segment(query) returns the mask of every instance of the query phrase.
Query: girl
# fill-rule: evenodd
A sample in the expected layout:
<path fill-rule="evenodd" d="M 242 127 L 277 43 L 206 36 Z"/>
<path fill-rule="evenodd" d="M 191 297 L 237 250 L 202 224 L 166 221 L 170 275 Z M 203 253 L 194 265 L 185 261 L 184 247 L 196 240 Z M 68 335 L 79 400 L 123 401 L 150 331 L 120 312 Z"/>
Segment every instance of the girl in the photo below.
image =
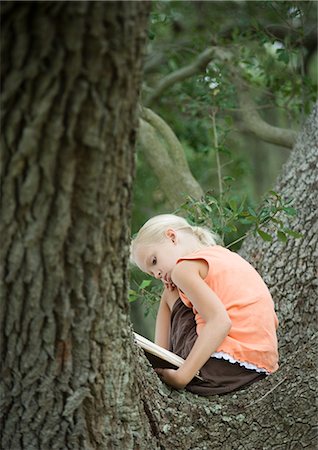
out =
<path fill-rule="evenodd" d="M 156 322 L 155 343 L 172 351 L 185 359 L 184 365 L 176 370 L 170 369 L 156 369 L 158 373 L 166 383 L 178 389 L 186 387 L 189 391 L 203 395 L 220 394 L 230 392 L 256 381 L 277 370 L 278 366 L 278 357 L 276 331 L 278 323 L 272 299 L 268 289 L 260 276 L 252 266 L 240 256 L 216 244 L 216 236 L 203 227 L 193 227 L 184 219 L 175 215 L 163 214 L 152 218 L 142 227 L 133 241 L 131 249 L 133 262 L 143 271 L 161 280 L 165 286 L 159 308 Z M 199 369 L 202 380 L 192 379 Z"/>

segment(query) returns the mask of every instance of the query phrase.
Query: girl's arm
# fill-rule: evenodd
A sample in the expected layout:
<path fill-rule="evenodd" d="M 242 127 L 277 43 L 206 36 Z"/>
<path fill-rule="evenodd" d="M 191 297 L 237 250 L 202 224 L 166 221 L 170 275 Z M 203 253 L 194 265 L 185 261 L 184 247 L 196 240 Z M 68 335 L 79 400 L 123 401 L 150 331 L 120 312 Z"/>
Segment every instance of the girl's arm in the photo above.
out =
<path fill-rule="evenodd" d="M 156 319 L 155 336 L 155 343 L 166 349 L 169 349 L 170 327 L 170 318 L 171 314 L 170 309 L 167 302 L 167 297 L 169 294 L 168 288 L 165 288 L 162 295 Z"/>
<path fill-rule="evenodd" d="M 202 261 L 191 261 L 187 260 L 180 263 L 175 267 L 172 273 L 172 280 L 185 294 L 202 317 L 206 323 L 202 328 L 196 341 L 184 364 L 178 370 L 168 369 L 158 369 L 157 371 L 162 377 L 165 382 L 177 388 L 182 388 L 186 386 L 209 358 L 216 350 L 228 334 L 231 327 L 231 322 L 223 304 L 219 298 L 204 281 L 200 273 L 204 269 L 206 264 Z"/>

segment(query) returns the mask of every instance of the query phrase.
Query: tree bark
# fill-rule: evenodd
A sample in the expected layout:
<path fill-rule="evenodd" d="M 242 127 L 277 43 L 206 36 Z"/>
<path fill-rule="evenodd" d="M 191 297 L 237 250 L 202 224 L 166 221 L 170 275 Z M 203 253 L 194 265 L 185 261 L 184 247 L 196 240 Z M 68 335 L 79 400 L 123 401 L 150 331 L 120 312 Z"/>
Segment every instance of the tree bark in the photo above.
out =
<path fill-rule="evenodd" d="M 127 271 L 131 191 L 137 123 L 137 107 L 149 2 L 7 2 L 2 5 L 2 117 L 1 294 L 1 441 L 3 449 L 85 449 L 134 448 L 140 415 L 131 369 L 131 349 L 126 344 L 128 338 Z"/>
<path fill-rule="evenodd" d="M 283 221 L 286 226 L 304 235 L 302 239 L 296 239 L 290 238 L 285 245 L 275 237 L 270 244 L 255 237 L 252 237 L 244 242 L 241 251 L 242 256 L 250 260 L 263 276 L 273 295 L 280 320 L 279 336 L 281 357 L 284 359 L 301 344 L 314 336 L 317 331 L 316 320 L 318 293 L 317 288 L 318 234 L 317 211 L 318 185 L 317 169 L 318 165 L 318 105 L 316 104 L 313 112 L 304 129 L 299 135 L 293 152 L 285 165 L 274 189 L 285 198 L 294 200 L 293 205 L 297 211 L 297 215 Z"/>

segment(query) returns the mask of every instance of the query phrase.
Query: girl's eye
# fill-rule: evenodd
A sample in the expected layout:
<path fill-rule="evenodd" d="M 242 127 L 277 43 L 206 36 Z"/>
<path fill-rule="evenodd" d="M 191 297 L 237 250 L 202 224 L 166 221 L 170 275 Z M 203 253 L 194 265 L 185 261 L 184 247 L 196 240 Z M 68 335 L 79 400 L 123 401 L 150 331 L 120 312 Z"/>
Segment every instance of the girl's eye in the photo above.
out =
<path fill-rule="evenodd" d="M 155 265 L 157 261 L 157 258 L 155 257 L 153 257 L 152 261 L 152 265 Z"/>

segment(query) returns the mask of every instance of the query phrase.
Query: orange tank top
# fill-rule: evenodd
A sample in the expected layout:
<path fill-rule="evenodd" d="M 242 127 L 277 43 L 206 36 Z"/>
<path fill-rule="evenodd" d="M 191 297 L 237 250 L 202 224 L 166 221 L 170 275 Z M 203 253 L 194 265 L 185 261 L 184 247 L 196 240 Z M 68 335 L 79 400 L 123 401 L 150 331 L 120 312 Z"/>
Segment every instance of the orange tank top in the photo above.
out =
<path fill-rule="evenodd" d="M 228 335 L 216 351 L 228 354 L 239 362 L 248 363 L 264 369 L 270 373 L 275 372 L 278 368 L 278 349 L 276 331 L 278 324 L 278 320 L 274 310 L 274 304 L 270 292 L 258 272 L 245 260 L 237 254 L 221 246 L 216 245 L 202 249 L 179 259 L 177 263 L 184 260 L 205 260 L 208 265 L 208 274 L 204 280 L 220 299 L 224 305 L 232 323 L 232 326 Z M 193 305 L 183 292 L 179 291 L 180 297 L 186 306 L 193 309 L 197 326 L 197 335 L 205 322 Z"/>

